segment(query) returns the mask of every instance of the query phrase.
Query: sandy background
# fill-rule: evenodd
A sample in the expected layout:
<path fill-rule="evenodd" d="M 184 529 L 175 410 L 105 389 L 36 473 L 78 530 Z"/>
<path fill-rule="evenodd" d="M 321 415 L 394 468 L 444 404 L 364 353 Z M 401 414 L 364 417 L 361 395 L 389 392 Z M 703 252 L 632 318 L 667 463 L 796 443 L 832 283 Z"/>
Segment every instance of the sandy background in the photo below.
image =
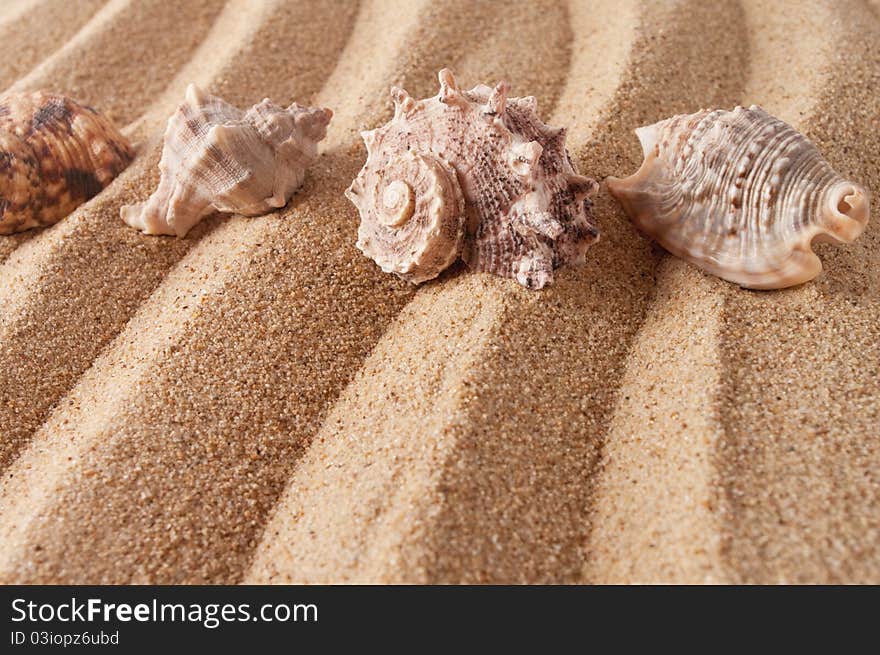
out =
<path fill-rule="evenodd" d="M 172 12 L 166 0 L 6 0 L 0 7 L 0 89 L 52 89 L 107 111 L 139 145 L 139 158 L 109 188 L 55 227 L 0 239 L 0 576 L 3 582 L 880 582 L 880 213 L 852 246 L 818 246 L 827 272 L 800 288 L 770 293 L 743 291 L 670 257 L 638 236 L 603 186 L 594 210 L 603 234 L 583 269 L 558 271 L 556 285 L 536 294 L 506 280 L 457 269 L 418 289 L 383 273 L 354 248 L 357 212 L 341 194 L 366 158 L 358 132 L 390 118 L 389 84 L 403 85 L 415 98 L 436 93 L 436 70 L 449 65 L 463 85 L 508 79 L 514 95 L 536 95 L 547 122 L 570 127 L 568 147 L 581 172 L 597 178 L 631 173 L 642 159 L 633 128 L 679 112 L 756 103 L 805 132 L 838 170 L 880 193 L 880 1 L 704 2 L 700 0 L 494 3 L 459 0 L 191 0 Z M 119 206 L 147 197 L 156 184 L 162 127 L 190 81 L 243 106 L 264 98 L 327 105 L 336 112 L 320 159 L 289 207 L 258 219 L 211 218 L 182 240 L 141 236 L 118 220 Z"/>

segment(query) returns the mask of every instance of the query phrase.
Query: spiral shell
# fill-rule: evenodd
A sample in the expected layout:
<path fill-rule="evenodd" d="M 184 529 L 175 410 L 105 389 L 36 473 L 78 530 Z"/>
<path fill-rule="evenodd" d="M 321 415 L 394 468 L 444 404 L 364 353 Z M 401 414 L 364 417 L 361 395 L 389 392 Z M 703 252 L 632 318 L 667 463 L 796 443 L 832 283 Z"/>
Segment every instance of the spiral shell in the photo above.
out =
<path fill-rule="evenodd" d="M 454 172 L 448 164 L 437 158 L 406 151 L 393 159 L 380 171 L 369 170 L 348 189 L 347 195 L 369 219 L 362 221 L 359 229 L 357 247 L 376 262 L 386 272 L 391 272 L 415 284 L 434 278 L 457 259 L 464 231 L 464 200 Z"/>
<path fill-rule="evenodd" d="M 159 186 L 146 202 L 123 207 L 120 214 L 126 223 L 148 234 L 184 235 L 204 217 L 216 211 L 256 216 L 284 206 L 303 182 L 306 168 L 317 156 L 317 143 L 324 138 L 332 113 L 329 109 L 303 107 L 295 103 L 285 110 L 265 99 L 245 112 L 190 84 L 184 102 L 168 120 L 159 168 L 161 173 Z"/>
<path fill-rule="evenodd" d="M 133 151 L 127 139 L 103 116 L 90 107 L 78 103 L 64 96 L 42 92 L 29 93 L 12 93 L 0 96 L 0 234 L 6 235 L 36 227 L 54 224 L 106 187 L 133 159 Z"/>
<path fill-rule="evenodd" d="M 598 238 L 588 197 L 598 189 L 594 180 L 576 174 L 564 146 L 566 131 L 546 126 L 538 118 L 535 98 L 507 98 L 508 86 L 502 82 L 493 89 L 480 85 L 469 91 L 459 91 L 451 72 L 445 69 L 439 72 L 440 91 L 437 96 L 416 101 L 400 88 L 391 89 L 396 111 L 392 120 L 380 128 L 362 133 L 368 152 L 367 161 L 346 193 L 359 210 L 361 221 L 357 246 L 384 269 L 416 284 L 434 278 L 460 256 L 471 269 L 513 278 L 528 288 L 539 289 L 553 281 L 553 271 L 563 265 L 582 263 L 586 249 Z"/>
<path fill-rule="evenodd" d="M 814 239 L 851 242 L 861 234 L 870 216 L 867 191 L 837 174 L 808 139 L 788 125 L 754 105 L 748 109 L 703 111 L 690 115 L 677 116 L 636 130 L 646 159 L 636 174 L 624 179 L 608 178 L 608 188 L 620 201 L 637 227 L 672 253 L 717 276 L 751 289 L 775 289 L 800 284 L 817 276 L 823 266 L 810 247 Z"/>

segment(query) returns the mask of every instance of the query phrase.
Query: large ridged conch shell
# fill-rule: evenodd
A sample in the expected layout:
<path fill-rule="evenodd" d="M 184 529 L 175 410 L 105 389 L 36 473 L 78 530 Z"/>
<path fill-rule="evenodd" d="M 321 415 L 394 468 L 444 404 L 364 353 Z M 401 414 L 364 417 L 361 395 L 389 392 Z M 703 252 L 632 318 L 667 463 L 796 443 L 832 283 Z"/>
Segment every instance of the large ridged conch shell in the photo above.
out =
<path fill-rule="evenodd" d="M 9 234 L 55 223 L 72 212 L 77 206 L 99 193 L 129 164 L 133 157 L 131 145 L 109 120 L 92 109 L 63 96 L 41 92 L 28 93 L 11 93 L 0 97 L 0 234 Z"/>
<path fill-rule="evenodd" d="M 870 216 L 867 191 L 837 174 L 803 134 L 754 105 L 748 109 L 701 111 L 695 114 L 677 116 L 636 130 L 644 152 L 644 163 L 634 175 L 624 179 L 608 178 L 609 191 L 618 198 L 637 227 L 672 253 L 717 276 L 751 289 L 774 289 L 797 285 L 821 273 L 822 263 L 810 248 L 813 241 L 851 242 L 861 234 Z"/>
<path fill-rule="evenodd" d="M 324 138 L 332 113 L 329 109 L 304 107 L 294 103 L 285 110 L 265 99 L 245 112 L 190 84 L 186 91 L 185 101 L 168 120 L 159 168 L 161 175 L 159 186 L 146 202 L 123 207 L 120 214 L 126 223 L 148 234 L 184 235 L 204 217 L 216 211 L 256 216 L 284 206 L 303 182 L 306 168 L 317 156 L 317 143 Z"/>
<path fill-rule="evenodd" d="M 582 263 L 586 249 L 599 237 L 591 216 L 589 196 L 597 190 L 597 183 L 576 173 L 564 147 L 565 130 L 548 127 L 537 118 L 535 97 L 507 98 L 508 85 L 501 83 L 493 89 L 480 85 L 469 91 L 459 90 L 449 70 L 439 72 L 440 94 L 416 101 L 400 88 L 391 89 L 396 111 L 392 120 L 380 128 L 362 133 L 368 152 L 367 162 L 346 192 L 361 216 L 357 247 L 384 270 L 416 284 L 432 279 L 461 256 L 471 270 L 493 272 L 535 290 L 553 282 L 553 270 L 563 265 Z"/>

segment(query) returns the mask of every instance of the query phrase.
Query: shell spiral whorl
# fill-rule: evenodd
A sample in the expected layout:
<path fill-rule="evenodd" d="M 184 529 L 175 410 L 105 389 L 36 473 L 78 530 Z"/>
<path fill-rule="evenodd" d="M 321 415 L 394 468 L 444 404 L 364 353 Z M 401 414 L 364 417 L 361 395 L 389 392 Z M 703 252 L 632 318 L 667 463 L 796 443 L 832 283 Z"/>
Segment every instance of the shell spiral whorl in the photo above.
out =
<path fill-rule="evenodd" d="M 454 171 L 438 158 L 406 151 L 382 168 L 368 171 L 357 179 L 345 193 L 358 208 L 362 216 L 357 245 L 362 252 L 376 261 L 385 272 L 392 272 L 416 284 L 433 278 L 454 262 L 460 253 L 464 227 L 464 200 Z"/>
<path fill-rule="evenodd" d="M 415 200 L 413 191 L 411 186 L 402 180 L 394 180 L 386 186 L 382 198 L 382 210 L 380 214 L 380 222 L 389 227 L 400 227 L 412 217 L 415 207 Z"/>

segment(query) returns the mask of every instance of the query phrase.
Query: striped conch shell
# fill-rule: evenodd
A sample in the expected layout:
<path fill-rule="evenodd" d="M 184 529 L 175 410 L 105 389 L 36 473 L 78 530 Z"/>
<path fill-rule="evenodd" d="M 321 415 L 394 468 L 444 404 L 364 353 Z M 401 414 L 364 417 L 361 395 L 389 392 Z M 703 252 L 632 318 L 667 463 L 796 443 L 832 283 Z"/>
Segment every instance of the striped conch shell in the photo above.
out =
<path fill-rule="evenodd" d="M 805 136 L 755 105 L 747 109 L 701 111 L 695 114 L 678 116 L 636 130 L 644 152 L 644 161 L 637 173 L 625 179 L 608 178 L 609 191 L 618 198 L 636 226 L 670 252 L 715 275 L 750 289 L 778 289 L 810 281 L 822 271 L 822 263 L 810 248 L 813 241 L 851 242 L 861 234 L 870 216 L 867 190 L 837 174 Z"/>
<path fill-rule="evenodd" d="M 598 238 L 588 197 L 596 191 L 597 183 L 576 173 L 565 149 L 565 129 L 550 128 L 538 119 L 535 97 L 509 98 L 505 82 L 492 89 L 482 84 L 466 92 L 458 88 L 449 69 L 439 72 L 439 95 L 416 101 L 400 88 L 391 89 L 396 111 L 392 120 L 380 128 L 362 133 L 368 152 L 366 163 L 346 193 L 361 213 L 357 247 L 384 270 L 416 284 L 433 279 L 460 257 L 472 270 L 489 272 L 512 279 L 533 290 L 553 282 L 553 270 L 563 265 L 582 263 L 586 249 Z"/>
<path fill-rule="evenodd" d="M 55 223 L 69 214 L 79 205 L 99 193 L 129 164 L 133 157 L 131 145 L 109 120 L 91 108 L 60 95 L 41 92 L 28 93 L 12 93 L 0 96 L 0 234 L 6 235 Z"/>
<path fill-rule="evenodd" d="M 329 109 L 304 107 L 295 103 L 284 109 L 265 99 L 245 112 L 190 84 L 186 91 L 185 100 L 168 120 L 159 168 L 161 175 L 158 187 L 147 201 L 121 208 L 121 216 L 127 224 L 146 233 L 183 236 L 203 218 L 216 211 L 255 216 L 283 207 L 303 182 L 306 168 L 317 156 L 317 143 L 324 138 L 332 113 Z"/>

